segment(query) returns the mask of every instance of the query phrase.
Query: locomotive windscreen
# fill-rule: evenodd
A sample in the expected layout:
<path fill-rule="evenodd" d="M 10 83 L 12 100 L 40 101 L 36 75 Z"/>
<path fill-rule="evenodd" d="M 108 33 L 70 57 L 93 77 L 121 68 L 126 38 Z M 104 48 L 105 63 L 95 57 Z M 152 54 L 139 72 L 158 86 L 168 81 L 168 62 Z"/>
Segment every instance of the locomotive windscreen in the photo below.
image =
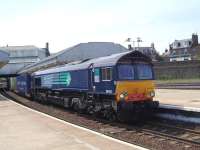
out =
<path fill-rule="evenodd" d="M 138 79 L 153 79 L 153 75 L 152 66 L 148 64 L 138 64 L 136 65 L 137 71 Z"/>
<path fill-rule="evenodd" d="M 153 70 L 151 65 L 147 64 L 132 64 L 134 65 L 128 64 L 120 64 L 122 65 L 118 65 L 118 76 L 119 80 L 146 80 L 151 79 L 149 80 L 153 79 Z"/>
<path fill-rule="evenodd" d="M 134 73 L 135 75 L 134 71 L 134 67 L 132 65 L 128 65 L 122 64 L 124 65 L 119 65 L 118 67 L 118 71 L 119 79 L 126 80 L 134 80 Z"/>

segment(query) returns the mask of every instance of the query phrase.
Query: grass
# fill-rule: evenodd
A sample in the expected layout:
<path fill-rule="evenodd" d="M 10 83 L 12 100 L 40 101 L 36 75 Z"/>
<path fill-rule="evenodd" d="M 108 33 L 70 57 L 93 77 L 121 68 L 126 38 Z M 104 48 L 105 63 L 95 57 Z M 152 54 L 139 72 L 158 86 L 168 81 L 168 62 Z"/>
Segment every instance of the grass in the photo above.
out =
<path fill-rule="evenodd" d="M 165 84 L 180 83 L 200 83 L 200 78 L 195 78 L 197 79 L 177 79 L 163 80 L 155 80 L 155 83 L 158 84 Z"/>

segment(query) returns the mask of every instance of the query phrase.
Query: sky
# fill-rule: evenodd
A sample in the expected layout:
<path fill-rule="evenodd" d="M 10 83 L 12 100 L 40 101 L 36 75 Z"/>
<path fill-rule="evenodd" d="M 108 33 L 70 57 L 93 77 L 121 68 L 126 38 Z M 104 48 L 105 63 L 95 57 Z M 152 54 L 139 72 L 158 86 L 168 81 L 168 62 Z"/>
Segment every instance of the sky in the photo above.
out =
<path fill-rule="evenodd" d="M 200 35 L 200 0 L 194 0 L 187 1 L 177 0 L 0 0 L 0 46 L 7 46 L 34 45 L 38 47 L 45 47 L 45 43 L 49 41 L 50 52 L 54 53 L 77 44 L 79 43 L 92 42 L 112 42 L 119 43 L 127 47 L 126 39 L 131 37 L 134 41 L 138 37 L 142 38 L 141 46 L 149 46 L 153 42 L 157 50 L 161 53 L 176 39 L 184 39 L 191 38 L 192 33 L 196 33 Z"/>

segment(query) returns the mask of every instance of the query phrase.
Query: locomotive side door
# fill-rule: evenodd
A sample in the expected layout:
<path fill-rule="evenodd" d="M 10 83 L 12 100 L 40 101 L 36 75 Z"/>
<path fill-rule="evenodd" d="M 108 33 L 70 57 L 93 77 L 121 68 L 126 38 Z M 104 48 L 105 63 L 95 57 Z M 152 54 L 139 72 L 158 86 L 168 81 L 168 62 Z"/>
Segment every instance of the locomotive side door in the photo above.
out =
<path fill-rule="evenodd" d="M 89 86 L 92 92 L 95 92 L 96 91 L 96 87 L 100 81 L 100 68 L 94 68 L 93 63 L 90 68 L 90 79 L 89 83 L 90 81 Z"/>
<path fill-rule="evenodd" d="M 88 88 L 90 92 L 94 92 L 93 89 L 93 84 L 94 78 L 93 80 L 94 76 L 93 78 L 94 74 L 93 76 L 94 72 L 93 74 L 94 69 L 93 64 L 94 63 L 90 64 L 89 68 L 87 69 L 89 70 L 88 73 Z"/>

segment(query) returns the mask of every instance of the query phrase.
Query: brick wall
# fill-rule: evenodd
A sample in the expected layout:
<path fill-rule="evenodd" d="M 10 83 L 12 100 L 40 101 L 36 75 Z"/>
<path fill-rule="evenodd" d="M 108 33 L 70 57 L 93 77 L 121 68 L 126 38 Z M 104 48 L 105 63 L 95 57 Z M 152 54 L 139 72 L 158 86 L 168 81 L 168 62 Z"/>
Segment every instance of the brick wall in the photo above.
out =
<path fill-rule="evenodd" d="M 198 60 L 193 60 L 195 61 L 191 61 L 173 62 L 159 62 L 154 63 L 154 66 L 156 79 L 179 79 L 196 78 L 200 78 L 200 61 Z"/>

